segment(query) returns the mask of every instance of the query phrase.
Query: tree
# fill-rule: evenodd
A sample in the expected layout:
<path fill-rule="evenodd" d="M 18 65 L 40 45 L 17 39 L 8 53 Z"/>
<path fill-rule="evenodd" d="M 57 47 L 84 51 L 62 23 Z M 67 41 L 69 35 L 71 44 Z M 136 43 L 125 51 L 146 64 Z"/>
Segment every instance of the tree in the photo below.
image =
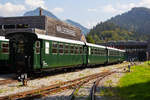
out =
<path fill-rule="evenodd" d="M 95 44 L 95 42 L 91 35 L 89 34 L 86 36 L 87 42 Z"/>

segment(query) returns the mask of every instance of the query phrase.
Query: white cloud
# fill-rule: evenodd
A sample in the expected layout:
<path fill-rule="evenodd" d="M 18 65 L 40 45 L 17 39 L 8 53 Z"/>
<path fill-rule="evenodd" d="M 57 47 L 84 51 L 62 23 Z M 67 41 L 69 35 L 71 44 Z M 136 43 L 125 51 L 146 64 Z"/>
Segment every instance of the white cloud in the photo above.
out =
<path fill-rule="evenodd" d="M 45 1 L 43 0 L 25 0 L 25 4 L 32 8 L 43 7 L 41 8 L 47 9 L 47 7 L 45 5 Z"/>
<path fill-rule="evenodd" d="M 150 8 L 150 0 L 141 0 L 141 2 L 137 5 L 140 6 L 146 7 Z"/>
<path fill-rule="evenodd" d="M 64 9 L 59 7 L 55 8 L 50 11 L 55 14 L 64 12 Z"/>
<path fill-rule="evenodd" d="M 113 6 L 109 4 L 110 5 L 103 6 L 103 11 L 107 13 L 115 13 L 119 11 L 113 7 Z"/>
<path fill-rule="evenodd" d="M 25 7 L 22 5 L 17 5 L 7 2 L 9 3 L 4 4 L 0 4 L 0 16 L 15 16 L 19 14 L 25 10 Z"/>
<path fill-rule="evenodd" d="M 97 12 L 97 9 L 88 9 L 89 12 Z"/>
<path fill-rule="evenodd" d="M 123 4 L 118 3 L 114 5 L 108 4 L 110 5 L 103 6 L 103 11 L 107 13 L 119 14 L 130 10 L 134 7 L 145 7 L 150 8 L 150 0 L 141 0 L 141 1 L 137 3 L 133 3 Z"/>

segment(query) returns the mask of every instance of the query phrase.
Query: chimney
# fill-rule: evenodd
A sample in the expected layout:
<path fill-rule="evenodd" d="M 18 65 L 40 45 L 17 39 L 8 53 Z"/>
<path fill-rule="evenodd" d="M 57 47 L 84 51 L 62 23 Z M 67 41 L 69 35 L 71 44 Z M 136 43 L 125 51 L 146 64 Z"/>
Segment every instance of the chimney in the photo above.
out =
<path fill-rule="evenodd" d="M 40 6 L 39 11 L 39 16 L 42 16 L 42 8 Z"/>

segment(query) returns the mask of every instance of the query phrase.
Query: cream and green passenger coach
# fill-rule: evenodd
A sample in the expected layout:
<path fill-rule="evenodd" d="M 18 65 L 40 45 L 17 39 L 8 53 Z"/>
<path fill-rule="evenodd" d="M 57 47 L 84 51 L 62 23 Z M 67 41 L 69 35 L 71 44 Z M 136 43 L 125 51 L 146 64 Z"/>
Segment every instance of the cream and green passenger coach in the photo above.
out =
<path fill-rule="evenodd" d="M 104 64 L 121 62 L 125 60 L 124 54 L 125 52 L 126 51 L 98 45 L 89 43 L 85 43 L 80 41 L 73 40 L 57 37 L 39 34 L 28 33 L 22 32 L 18 32 L 20 33 L 13 33 L 6 35 L 9 40 L 9 46 L 7 38 L 5 42 L 1 40 L 1 50 L 2 50 L 6 51 L 4 52 L 1 51 L 1 57 L 0 59 L 9 59 L 10 63 L 10 64 L 16 72 L 30 72 L 40 70 L 55 69 L 59 68 L 76 67 L 80 66 L 81 67 L 85 67 L 89 65 Z"/>

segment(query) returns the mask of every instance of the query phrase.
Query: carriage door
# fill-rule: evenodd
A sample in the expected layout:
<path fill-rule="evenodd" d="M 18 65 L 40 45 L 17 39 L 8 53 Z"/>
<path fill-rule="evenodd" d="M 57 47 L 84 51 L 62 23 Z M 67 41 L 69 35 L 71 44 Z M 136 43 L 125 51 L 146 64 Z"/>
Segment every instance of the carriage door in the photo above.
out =
<path fill-rule="evenodd" d="M 37 69 L 41 68 L 41 42 L 39 40 L 35 42 L 34 51 L 34 62 L 33 60 L 34 64 L 34 68 Z"/>
<path fill-rule="evenodd" d="M 10 39 L 10 58 L 11 62 L 15 67 L 17 70 L 17 72 L 27 72 L 31 70 L 32 69 L 33 61 L 33 53 L 34 55 L 33 48 L 33 43 L 34 39 L 30 37 L 26 36 L 22 34 L 15 34 L 17 35 L 13 35 Z"/>
<path fill-rule="evenodd" d="M 84 45 L 83 48 L 83 61 L 84 65 L 87 65 L 88 63 L 88 47 Z"/>

